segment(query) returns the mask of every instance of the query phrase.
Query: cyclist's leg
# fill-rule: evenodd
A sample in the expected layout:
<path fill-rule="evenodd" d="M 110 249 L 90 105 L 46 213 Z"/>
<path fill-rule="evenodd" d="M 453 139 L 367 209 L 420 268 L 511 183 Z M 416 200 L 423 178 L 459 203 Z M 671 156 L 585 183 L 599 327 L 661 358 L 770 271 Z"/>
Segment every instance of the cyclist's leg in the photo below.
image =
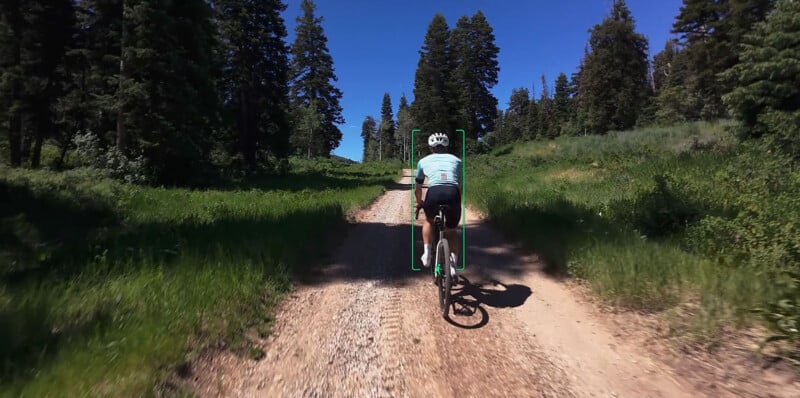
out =
<path fill-rule="evenodd" d="M 424 245 L 425 244 L 427 248 L 432 242 L 433 241 L 432 232 L 433 228 L 432 224 L 432 220 L 429 220 L 426 216 L 423 222 L 422 229 Z"/>
<path fill-rule="evenodd" d="M 448 191 L 447 199 L 445 201 L 448 206 L 446 217 L 447 224 L 446 227 L 446 236 L 448 240 L 451 253 L 454 253 L 458 262 L 461 247 L 459 237 L 458 227 L 461 219 L 461 199 L 458 193 L 457 189 L 453 188 Z M 454 264 L 454 266 L 459 266 L 459 264 Z"/>
<path fill-rule="evenodd" d="M 448 240 L 450 252 L 454 254 L 458 260 L 459 252 L 460 247 L 459 232 L 458 228 L 447 228 L 445 235 L 446 239 Z M 453 265 L 458 265 L 457 263 Z"/>
<path fill-rule="evenodd" d="M 424 201 L 423 211 L 425 215 L 425 220 L 423 226 L 423 233 L 426 244 L 432 244 L 439 238 L 434 235 L 433 223 L 438 211 L 438 206 L 443 203 L 442 196 L 443 198 L 443 190 L 441 186 L 436 186 L 428 188 Z"/>
<path fill-rule="evenodd" d="M 438 237 L 434 237 L 433 218 L 434 220 L 438 202 L 438 193 L 439 189 L 436 187 L 430 187 L 427 191 L 424 200 L 423 212 L 425 216 L 422 227 L 424 247 L 422 259 L 424 265 L 426 266 L 429 264 L 424 260 L 429 256 L 435 256 L 435 248 L 431 247 Z"/>

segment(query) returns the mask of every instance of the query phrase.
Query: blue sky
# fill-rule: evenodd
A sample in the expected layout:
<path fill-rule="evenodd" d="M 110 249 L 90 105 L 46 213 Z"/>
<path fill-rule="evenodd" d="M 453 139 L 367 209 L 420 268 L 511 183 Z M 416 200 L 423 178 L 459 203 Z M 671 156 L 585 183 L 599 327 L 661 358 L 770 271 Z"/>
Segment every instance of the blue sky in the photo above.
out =
<path fill-rule="evenodd" d="M 483 11 L 494 30 L 496 44 L 499 48 L 499 82 L 491 91 L 505 110 L 512 88 L 535 86 L 535 94 L 538 99 L 541 87 L 540 78 L 544 73 L 551 89 L 559 72 L 574 73 L 589 37 L 588 30 L 603 19 L 611 9 L 612 0 L 581 0 L 539 1 L 523 0 L 316 0 L 317 15 L 325 18 L 322 22 L 338 79 L 337 86 L 344 92 L 341 101 L 345 123 L 339 127 L 344 134 L 341 144 L 333 153 L 356 161 L 361 161 L 362 143 L 360 135 L 361 123 L 368 114 L 379 118 L 383 92 L 390 92 L 395 115 L 401 94 L 405 93 L 409 101 L 413 101 L 413 81 L 420 50 L 428 26 L 436 12 L 442 12 L 451 28 L 460 16 L 473 14 L 478 10 Z M 682 0 L 627 0 L 628 5 L 634 17 L 637 30 L 649 39 L 651 56 L 662 49 L 681 5 Z M 295 18 L 301 14 L 300 0 L 289 0 L 284 14 L 291 43 L 294 39 Z"/>

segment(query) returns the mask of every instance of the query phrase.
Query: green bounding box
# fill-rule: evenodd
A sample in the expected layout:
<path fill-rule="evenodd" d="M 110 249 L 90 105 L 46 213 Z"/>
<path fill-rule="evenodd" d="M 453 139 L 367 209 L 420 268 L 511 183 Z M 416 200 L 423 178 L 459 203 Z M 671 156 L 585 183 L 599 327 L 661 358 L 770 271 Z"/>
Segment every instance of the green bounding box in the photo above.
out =
<path fill-rule="evenodd" d="M 461 256 L 461 267 L 456 269 L 460 271 L 465 269 L 466 263 L 465 256 L 466 258 L 466 244 L 465 246 L 466 238 L 466 205 L 465 201 L 466 195 L 466 177 L 465 173 L 466 153 L 466 149 L 465 130 L 461 129 L 455 130 L 462 133 L 462 183 L 462 190 L 461 194 L 462 206 L 462 232 L 461 241 L 462 245 Z"/>
<path fill-rule="evenodd" d="M 415 257 L 414 253 L 415 243 L 414 237 L 415 221 L 415 208 L 414 204 L 415 196 L 414 198 L 415 184 L 415 177 L 414 172 L 415 168 L 414 157 L 414 133 L 422 131 L 419 129 L 413 129 L 411 132 L 411 179 L 412 183 L 411 194 L 411 222 L 412 226 L 411 231 L 411 267 L 413 271 L 419 271 L 422 269 L 415 266 Z"/>
<path fill-rule="evenodd" d="M 462 170 L 461 179 L 462 193 L 461 197 L 462 203 L 462 218 L 461 216 L 462 232 L 461 237 L 462 249 L 460 254 L 461 262 L 461 266 L 456 270 L 463 271 L 466 267 L 466 204 L 465 200 L 466 180 L 465 170 L 466 156 L 466 134 L 464 129 L 457 129 L 456 132 L 460 132 L 462 136 Z M 416 187 L 415 175 L 412 175 L 411 204 L 411 267 L 413 271 L 419 271 L 422 269 L 416 265 L 414 232 L 415 226 L 415 220 L 414 191 Z M 421 129 L 413 129 L 411 132 L 411 169 L 413 174 L 416 166 L 414 159 L 415 147 L 415 133 L 421 132 Z"/>

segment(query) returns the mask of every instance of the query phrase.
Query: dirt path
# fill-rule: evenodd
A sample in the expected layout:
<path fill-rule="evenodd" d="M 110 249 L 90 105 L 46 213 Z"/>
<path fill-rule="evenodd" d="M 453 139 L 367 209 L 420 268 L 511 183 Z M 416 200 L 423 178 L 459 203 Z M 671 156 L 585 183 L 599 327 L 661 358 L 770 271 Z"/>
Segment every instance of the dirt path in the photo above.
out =
<path fill-rule="evenodd" d="M 223 352 L 200 361 L 193 368 L 196 392 L 201 396 L 332 397 L 695 397 L 706 396 L 675 380 L 668 369 L 636 348 L 622 341 L 595 319 L 587 305 L 579 303 L 566 287 L 542 274 L 537 259 L 505 243 L 501 237 L 471 213 L 467 218 L 467 268 L 462 274 L 467 280 L 462 292 L 464 299 L 473 301 L 474 315 L 452 317 L 455 324 L 445 321 L 436 309 L 436 294 L 428 273 L 411 271 L 411 196 L 408 176 L 362 213 L 320 281 L 303 286 L 281 305 L 272 336 L 262 343 L 267 357 L 257 362 Z M 419 228 L 414 235 L 419 240 Z"/>

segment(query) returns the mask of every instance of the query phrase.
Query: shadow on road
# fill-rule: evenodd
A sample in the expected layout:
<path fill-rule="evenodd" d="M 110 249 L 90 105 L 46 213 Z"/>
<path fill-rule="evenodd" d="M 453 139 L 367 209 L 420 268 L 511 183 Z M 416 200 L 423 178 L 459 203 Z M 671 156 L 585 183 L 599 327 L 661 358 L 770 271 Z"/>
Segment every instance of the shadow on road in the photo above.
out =
<path fill-rule="evenodd" d="M 386 185 L 386 190 L 389 191 L 394 190 L 407 191 L 411 191 L 412 187 L 412 184 L 408 183 L 391 182 Z"/>
<path fill-rule="evenodd" d="M 525 285 L 515 284 L 507 285 L 495 280 L 482 283 L 473 284 L 466 277 L 460 276 L 461 285 L 456 297 L 471 296 L 480 304 L 496 308 L 509 308 L 518 307 L 522 305 L 532 293 L 531 289 Z M 486 286 L 491 286 L 494 288 L 486 288 Z"/>
<path fill-rule="evenodd" d="M 445 318 L 450 324 L 463 329 L 477 329 L 486 325 L 489 320 L 489 314 L 479 301 L 465 296 L 454 296 L 451 314 Z"/>
<path fill-rule="evenodd" d="M 362 222 L 348 225 L 336 235 L 336 242 L 329 242 L 334 251 L 321 267 L 305 268 L 303 283 L 313 285 L 345 280 L 373 280 L 380 284 L 386 284 L 401 288 L 423 282 L 430 291 L 430 308 L 437 307 L 435 287 L 431 282 L 430 270 L 420 267 L 420 257 L 422 253 L 421 227 L 418 221 L 413 228 L 408 224 L 399 224 Z M 466 235 L 466 268 L 459 272 L 459 284 L 454 287 L 453 294 L 454 304 L 446 320 L 454 326 L 465 329 L 478 329 L 489 323 L 491 308 L 517 308 L 523 305 L 533 292 L 529 287 L 516 283 L 527 272 L 539 269 L 541 265 L 536 261 L 522 255 L 518 248 L 508 243 L 487 224 L 468 220 Z M 412 270 L 412 263 L 420 271 Z"/>
<path fill-rule="evenodd" d="M 453 288 L 453 304 L 451 314 L 446 320 L 454 326 L 466 329 L 474 329 L 482 327 L 488 323 L 489 316 L 484 306 L 496 308 L 510 308 L 522 306 L 532 292 L 529 287 L 518 284 L 507 285 L 493 279 L 487 282 L 472 283 L 465 276 L 459 276 L 459 283 Z"/>
<path fill-rule="evenodd" d="M 430 277 L 429 273 L 424 269 L 418 271 L 412 270 L 412 266 L 419 269 L 421 265 L 420 259 L 423 248 L 420 223 L 416 221 L 413 228 L 408 224 L 395 224 L 362 222 L 346 225 L 334 234 L 333 241 L 325 243 L 332 251 L 318 264 L 301 264 L 296 267 L 295 272 L 303 275 L 300 282 L 312 285 L 323 284 L 339 280 L 375 280 L 401 287 L 419 279 Z M 541 269 L 541 264 L 520 255 L 517 247 L 506 242 L 485 223 L 469 222 L 466 232 L 466 256 L 460 255 L 459 259 L 466 258 L 465 270 L 461 274 L 473 280 L 486 281 L 499 280 L 512 281 L 530 271 Z M 413 215 L 409 213 L 409 220 Z"/>

